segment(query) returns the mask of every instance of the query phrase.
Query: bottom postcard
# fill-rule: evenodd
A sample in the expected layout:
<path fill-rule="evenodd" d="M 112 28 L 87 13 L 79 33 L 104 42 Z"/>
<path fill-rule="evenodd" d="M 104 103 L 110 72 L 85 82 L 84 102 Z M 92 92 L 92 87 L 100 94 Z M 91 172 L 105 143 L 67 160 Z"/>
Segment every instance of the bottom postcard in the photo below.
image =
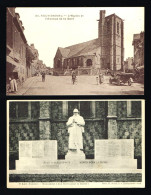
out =
<path fill-rule="evenodd" d="M 11 100 L 7 101 L 7 187 L 10 188 L 141 188 L 145 187 L 145 100 L 121 100 L 45 100 L 26 100 L 28 101 Z"/>

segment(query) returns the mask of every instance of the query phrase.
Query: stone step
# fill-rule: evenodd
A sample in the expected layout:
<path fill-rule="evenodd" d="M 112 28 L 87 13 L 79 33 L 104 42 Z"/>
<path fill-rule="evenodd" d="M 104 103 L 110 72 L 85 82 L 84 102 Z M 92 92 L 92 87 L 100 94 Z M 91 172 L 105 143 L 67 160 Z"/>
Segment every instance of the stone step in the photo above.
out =
<path fill-rule="evenodd" d="M 16 170 L 33 170 L 37 169 L 41 170 L 43 169 L 47 169 L 53 172 L 53 170 L 59 171 L 65 170 L 70 172 L 71 171 L 72 173 L 72 170 L 78 170 L 82 173 L 83 169 L 84 170 L 87 172 L 91 171 L 92 172 L 96 170 L 97 171 L 95 172 L 100 171 L 103 169 L 137 169 L 137 160 L 135 159 L 121 159 L 117 161 L 116 159 L 111 159 L 107 161 L 87 160 L 76 160 L 72 161 L 66 160 L 60 160 L 52 161 L 51 159 L 35 158 L 36 159 L 32 158 L 27 161 L 25 159 L 17 160 L 16 161 Z"/>

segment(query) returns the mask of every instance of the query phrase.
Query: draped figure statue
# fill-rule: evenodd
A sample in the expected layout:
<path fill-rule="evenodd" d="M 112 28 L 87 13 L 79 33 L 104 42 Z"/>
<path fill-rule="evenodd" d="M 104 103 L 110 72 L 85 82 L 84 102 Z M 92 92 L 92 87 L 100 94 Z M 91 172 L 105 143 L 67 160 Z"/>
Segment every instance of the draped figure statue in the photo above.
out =
<path fill-rule="evenodd" d="M 69 138 L 69 144 L 68 149 L 71 150 L 77 150 L 77 152 L 80 152 L 78 151 L 83 150 L 83 138 L 82 133 L 84 133 L 84 128 L 85 122 L 82 116 L 79 115 L 79 113 L 78 109 L 74 109 L 73 112 L 73 116 L 72 116 L 69 118 L 67 123 L 66 123 L 68 128 Z"/>

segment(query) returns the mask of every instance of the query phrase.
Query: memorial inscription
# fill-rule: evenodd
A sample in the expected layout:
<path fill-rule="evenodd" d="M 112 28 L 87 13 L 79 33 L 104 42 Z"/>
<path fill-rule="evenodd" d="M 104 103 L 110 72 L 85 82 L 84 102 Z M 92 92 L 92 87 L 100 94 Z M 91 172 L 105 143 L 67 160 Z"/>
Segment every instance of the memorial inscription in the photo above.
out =
<path fill-rule="evenodd" d="M 133 159 L 134 157 L 134 140 L 132 139 L 122 139 L 116 140 L 118 139 L 114 139 L 112 140 L 95 140 L 95 159 L 98 159 L 103 160 L 105 158 L 111 158 L 109 157 L 118 158 L 129 158 Z"/>

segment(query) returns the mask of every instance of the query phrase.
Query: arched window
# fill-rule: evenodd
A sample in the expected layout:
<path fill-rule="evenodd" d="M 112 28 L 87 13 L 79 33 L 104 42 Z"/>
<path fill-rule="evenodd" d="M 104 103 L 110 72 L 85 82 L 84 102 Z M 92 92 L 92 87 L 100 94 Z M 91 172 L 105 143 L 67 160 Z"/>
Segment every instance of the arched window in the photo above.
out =
<path fill-rule="evenodd" d="M 87 59 L 86 64 L 88 66 L 92 66 L 92 60 L 91 59 Z"/>

